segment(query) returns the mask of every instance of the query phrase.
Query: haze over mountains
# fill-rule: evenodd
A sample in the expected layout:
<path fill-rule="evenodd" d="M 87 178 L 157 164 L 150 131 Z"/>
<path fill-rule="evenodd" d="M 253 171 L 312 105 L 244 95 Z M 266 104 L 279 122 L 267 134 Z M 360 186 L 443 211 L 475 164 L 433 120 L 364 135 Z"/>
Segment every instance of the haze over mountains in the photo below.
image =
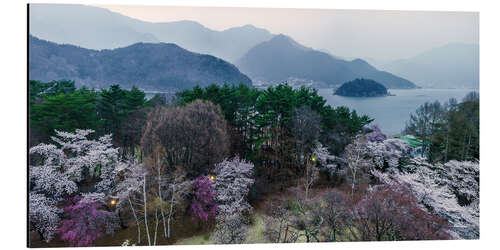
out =
<path fill-rule="evenodd" d="M 329 85 L 338 85 L 356 78 L 369 78 L 379 82 L 387 88 L 407 89 L 417 87 L 412 82 L 387 72 L 380 71 L 375 68 L 362 59 L 356 59 L 351 61 L 347 61 L 330 55 L 326 53 L 308 48 L 299 44 L 289 37 L 281 34 L 274 37 L 270 40 L 262 43 L 249 50 L 247 54 L 236 63 L 240 70 L 253 78 L 265 81 L 281 82 L 286 80 L 290 77 L 302 78 L 320 82 Z"/>
<path fill-rule="evenodd" d="M 358 78 L 369 78 L 381 83 L 387 88 L 413 88 L 417 86 L 432 87 L 474 87 L 479 85 L 478 46 L 448 46 L 434 49 L 413 58 L 385 63 L 374 63 L 359 59 L 348 60 L 321 50 L 316 50 L 302 45 L 285 35 L 273 35 L 269 31 L 249 25 L 218 31 L 210 29 L 194 21 L 183 21 L 156 23 L 147 22 L 125 16 L 102 8 L 80 5 L 40 4 L 31 4 L 30 9 L 30 34 L 42 39 L 57 43 L 70 44 L 93 50 L 122 48 L 138 43 L 172 43 L 168 46 L 163 44 L 158 47 L 147 47 L 159 53 L 159 48 L 171 48 L 174 44 L 190 52 L 213 55 L 236 65 L 241 72 L 254 80 L 277 83 L 295 78 L 318 83 L 322 86 L 330 87 Z M 30 75 L 52 80 L 51 77 L 62 77 L 75 70 L 75 64 L 65 65 L 55 59 L 65 58 L 74 56 L 61 54 L 55 55 L 45 51 L 47 58 L 38 58 L 36 62 L 47 61 L 53 67 L 60 67 L 46 72 L 34 72 Z M 201 80 L 227 79 L 223 78 L 190 75 L 189 86 L 194 82 Z M 151 84 L 150 79 L 133 78 L 135 82 L 147 83 L 148 89 L 159 84 Z M 128 50 L 123 49 L 113 52 L 120 58 L 127 58 Z M 103 84 L 97 77 L 92 86 Z M 82 54 L 105 54 L 97 51 Z M 165 53 L 172 59 L 171 51 Z M 91 78 L 87 78 L 85 83 L 92 82 Z M 245 79 L 236 75 L 233 79 Z M 157 60 L 162 60 L 156 55 L 152 55 Z M 70 70 L 64 74 L 62 69 Z M 128 69 L 129 65 L 121 69 Z M 246 79 L 242 82 L 248 83 Z"/>
<path fill-rule="evenodd" d="M 38 38 L 60 43 L 72 44 L 90 49 L 112 49 L 127 46 L 139 42 L 159 42 L 174 43 L 190 51 L 205 54 L 210 54 L 228 61 L 233 62 L 241 56 L 252 47 L 259 43 L 270 39 L 273 35 L 266 30 L 247 25 L 240 27 L 236 27 L 222 31 L 211 30 L 194 21 L 184 21 L 160 23 L 145 22 L 112 12 L 107 9 L 80 5 L 31 4 L 30 9 L 30 33 Z"/>
<path fill-rule="evenodd" d="M 251 80 L 233 65 L 225 61 L 210 55 L 206 55 L 190 52 L 175 44 L 159 43 L 137 43 L 127 47 L 110 50 L 90 50 L 71 45 L 61 45 L 29 36 L 29 80 L 35 80 L 48 81 L 65 79 L 74 80 L 77 85 L 95 88 L 106 88 L 113 84 L 119 84 L 126 89 L 135 86 L 146 90 L 157 91 L 174 91 L 192 88 L 197 85 L 204 87 L 210 84 L 221 84 L 225 83 L 236 85 L 241 83 L 251 85 Z"/>
<path fill-rule="evenodd" d="M 454 43 L 431 49 L 413 57 L 379 64 L 380 68 L 406 78 L 414 82 L 419 86 L 435 88 L 470 88 L 479 89 L 479 45 L 475 44 L 458 44 Z"/>

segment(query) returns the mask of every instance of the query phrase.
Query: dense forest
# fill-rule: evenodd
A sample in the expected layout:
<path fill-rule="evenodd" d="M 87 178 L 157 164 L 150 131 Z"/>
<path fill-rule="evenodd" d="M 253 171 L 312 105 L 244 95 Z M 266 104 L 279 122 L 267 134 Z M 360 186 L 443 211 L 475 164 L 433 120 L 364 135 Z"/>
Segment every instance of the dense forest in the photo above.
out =
<path fill-rule="evenodd" d="M 437 101 L 432 103 L 428 102 L 422 105 L 411 115 L 406 127 L 405 132 L 415 136 L 420 140 L 421 148 L 420 152 L 423 157 L 425 154 L 430 162 L 456 160 L 462 161 L 479 159 L 479 93 L 475 92 L 471 92 L 460 102 L 453 98 L 443 104 Z"/>
<path fill-rule="evenodd" d="M 460 103 L 453 101 L 430 110 L 428 103 L 417 110 L 408 123 L 407 134 L 417 142 L 417 147 L 402 139 L 389 138 L 376 126 L 369 126 L 373 119 L 344 107 L 332 107 L 313 89 L 303 87 L 296 89 L 284 84 L 261 90 L 242 85 L 213 85 L 185 90 L 172 97 L 156 95 L 147 101 L 144 92 L 136 88 L 123 89 L 116 85 L 100 90 L 77 88 L 72 81 L 30 82 L 29 109 L 30 128 L 29 195 L 30 246 L 62 246 L 260 243 L 346 241 L 453 239 L 479 238 L 479 179 L 478 94 L 473 92 Z"/>

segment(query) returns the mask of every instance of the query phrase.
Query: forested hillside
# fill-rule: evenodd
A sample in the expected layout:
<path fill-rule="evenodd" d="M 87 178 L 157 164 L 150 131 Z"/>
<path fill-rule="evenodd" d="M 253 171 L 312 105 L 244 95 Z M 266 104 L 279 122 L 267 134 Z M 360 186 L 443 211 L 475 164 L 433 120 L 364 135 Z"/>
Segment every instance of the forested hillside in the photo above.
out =
<path fill-rule="evenodd" d="M 236 63 L 240 70 L 254 79 L 264 81 L 281 82 L 293 77 L 316 81 L 328 85 L 339 85 L 345 82 L 353 80 L 357 78 L 367 78 L 372 79 L 382 84 L 387 88 L 404 89 L 417 88 L 415 84 L 405 79 L 384 71 L 378 70 L 366 62 L 360 59 L 349 61 L 334 57 L 326 53 L 302 46 L 291 38 L 285 35 L 280 34 L 267 41 L 261 43 L 252 48 Z"/>
<path fill-rule="evenodd" d="M 174 91 L 192 88 L 197 85 L 206 86 L 214 83 L 241 84 L 251 85 L 251 80 L 237 69 L 234 65 L 213 56 L 194 53 L 188 51 L 174 44 L 159 43 L 155 44 L 145 43 L 138 43 L 127 47 L 110 50 L 90 50 L 70 45 L 60 45 L 29 36 L 29 80 L 51 81 L 56 80 L 73 80 L 77 86 L 86 86 L 90 88 L 106 88 L 113 84 L 118 84 L 124 88 L 136 87 L 147 90 L 162 91 Z"/>

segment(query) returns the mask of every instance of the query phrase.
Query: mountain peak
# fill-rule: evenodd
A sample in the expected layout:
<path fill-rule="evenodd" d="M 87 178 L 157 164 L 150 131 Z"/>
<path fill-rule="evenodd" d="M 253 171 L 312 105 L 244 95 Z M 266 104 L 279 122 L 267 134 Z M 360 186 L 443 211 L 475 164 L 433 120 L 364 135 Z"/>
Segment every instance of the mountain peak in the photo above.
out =
<path fill-rule="evenodd" d="M 290 37 L 281 33 L 277 35 L 276 35 L 267 42 L 279 46 L 286 46 L 286 45 L 301 49 L 302 50 L 311 50 L 311 49 L 300 44 L 294 40 Z"/>
<path fill-rule="evenodd" d="M 209 55 L 194 53 L 172 43 L 138 43 L 125 47 L 110 50 L 108 49 L 98 51 L 81 48 L 71 45 L 62 45 L 42 40 L 30 35 L 29 39 L 29 80 L 35 80 L 48 81 L 64 79 L 73 80 L 79 86 L 86 86 L 90 88 L 107 88 L 112 83 L 116 83 L 126 88 L 136 86 L 146 90 L 165 91 L 173 91 L 191 88 L 198 85 L 203 87 L 213 83 L 220 84 L 241 84 L 251 85 L 251 80 L 233 65 L 221 59 Z"/>

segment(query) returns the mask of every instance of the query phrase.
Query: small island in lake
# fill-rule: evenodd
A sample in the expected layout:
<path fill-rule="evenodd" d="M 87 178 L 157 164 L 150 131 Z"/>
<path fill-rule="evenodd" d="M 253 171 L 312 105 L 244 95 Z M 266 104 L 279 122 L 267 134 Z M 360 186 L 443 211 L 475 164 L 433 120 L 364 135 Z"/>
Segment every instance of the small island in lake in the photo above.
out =
<path fill-rule="evenodd" d="M 373 80 L 360 78 L 362 79 L 356 79 L 345 83 L 335 90 L 334 95 L 344 96 L 349 97 L 378 97 L 391 95 L 383 85 Z"/>

